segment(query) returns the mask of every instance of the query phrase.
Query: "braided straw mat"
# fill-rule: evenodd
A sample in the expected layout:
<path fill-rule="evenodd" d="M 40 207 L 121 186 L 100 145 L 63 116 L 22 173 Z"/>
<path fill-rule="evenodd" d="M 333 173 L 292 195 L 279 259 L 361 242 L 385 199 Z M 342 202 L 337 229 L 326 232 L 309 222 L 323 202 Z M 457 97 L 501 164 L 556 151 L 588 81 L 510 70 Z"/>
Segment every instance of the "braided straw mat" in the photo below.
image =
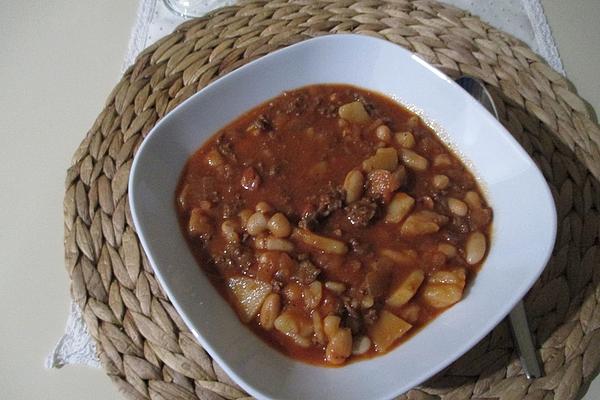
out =
<path fill-rule="evenodd" d="M 570 88 L 568 83 L 520 41 L 494 29 L 465 12 L 427 0 L 371 0 L 293 1 L 245 2 L 190 21 L 142 52 L 109 96 L 106 105 L 74 155 L 72 167 L 68 168 L 64 206 L 66 266 L 72 280 L 71 295 L 83 311 L 86 324 L 97 345 L 99 358 L 109 377 L 128 399 L 236 399 L 248 397 L 199 346 L 160 287 L 140 245 L 130 215 L 127 196 L 128 174 L 137 148 L 158 119 L 213 80 L 242 65 L 282 47 L 319 35 L 349 31 L 387 39 L 416 53 L 451 76 L 466 74 L 484 79 L 498 102 L 502 122 L 534 159 L 549 183 L 557 206 L 559 227 L 552 261 L 524 300 L 547 376 L 534 380 L 526 380 L 504 321 L 471 350 L 436 377 L 399 397 L 403 399 L 573 399 L 594 376 L 600 363 L 600 275 L 598 243 L 600 220 L 600 129 L 592 121 L 585 104 Z"/>

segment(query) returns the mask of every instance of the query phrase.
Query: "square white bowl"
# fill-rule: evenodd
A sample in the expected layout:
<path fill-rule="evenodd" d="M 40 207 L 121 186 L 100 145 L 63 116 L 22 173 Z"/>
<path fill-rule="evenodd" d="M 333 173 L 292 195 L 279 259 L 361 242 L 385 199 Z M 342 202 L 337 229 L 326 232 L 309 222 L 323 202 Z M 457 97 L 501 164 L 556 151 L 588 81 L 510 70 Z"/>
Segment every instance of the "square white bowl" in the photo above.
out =
<path fill-rule="evenodd" d="M 158 278 L 177 310 L 200 343 L 243 388 L 257 398 L 298 399 L 387 399 L 403 393 L 441 370 L 473 346 L 504 318 L 540 275 L 551 255 L 556 233 L 556 212 L 549 188 L 533 161 L 503 127 L 481 106 L 449 78 L 410 52 L 387 41 L 356 35 L 332 35 L 305 41 L 265 56 L 219 79 L 181 104 L 158 123 L 141 146 L 134 161 L 129 180 L 129 200 L 138 235 Z M 174 200 L 176 185 L 186 161 L 211 135 L 241 114 L 286 90 L 317 83 L 345 83 L 380 92 L 416 110 L 442 133 L 442 139 L 458 152 L 480 181 L 494 211 L 493 233 L 489 255 L 463 300 L 442 314 L 409 340 L 386 355 L 338 368 L 324 368 L 295 361 L 268 346 L 239 321 L 235 313 L 209 282 L 192 255 L 179 227 Z"/>

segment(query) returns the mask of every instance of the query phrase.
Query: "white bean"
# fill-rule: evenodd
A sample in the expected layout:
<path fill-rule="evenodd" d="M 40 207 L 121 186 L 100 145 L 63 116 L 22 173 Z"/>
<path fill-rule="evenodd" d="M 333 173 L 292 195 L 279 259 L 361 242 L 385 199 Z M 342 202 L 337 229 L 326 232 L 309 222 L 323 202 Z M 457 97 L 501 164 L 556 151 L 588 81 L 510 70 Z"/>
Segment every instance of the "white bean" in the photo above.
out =
<path fill-rule="evenodd" d="M 362 336 L 354 340 L 352 348 L 352 354 L 355 355 L 360 355 L 366 353 L 371 347 L 371 340 L 366 336 Z"/>
<path fill-rule="evenodd" d="M 448 154 L 440 154 L 434 158 L 433 163 L 434 166 L 439 167 L 449 166 L 452 164 L 452 160 Z"/>
<path fill-rule="evenodd" d="M 285 215 L 281 213 L 275 213 L 269 220 L 267 224 L 270 231 L 275 237 L 282 238 L 286 237 L 290 235 L 292 231 L 291 225 Z"/>
<path fill-rule="evenodd" d="M 400 151 L 401 158 L 404 164 L 408 167 L 417 171 L 423 171 L 427 169 L 428 165 L 428 161 L 426 158 L 411 150 L 402 148 Z"/>
<path fill-rule="evenodd" d="M 321 301 L 322 297 L 322 283 L 319 281 L 313 281 L 309 286 L 304 288 L 303 295 L 304 301 L 306 308 L 310 310 L 314 309 L 318 306 Z"/>
<path fill-rule="evenodd" d="M 399 223 L 412 211 L 415 201 L 412 197 L 404 193 L 400 192 L 395 194 L 388 206 L 387 211 L 385 218 L 385 223 Z"/>
<path fill-rule="evenodd" d="M 449 184 L 449 178 L 445 175 L 434 175 L 432 182 L 435 189 L 441 190 L 445 189 Z"/>
<path fill-rule="evenodd" d="M 330 290 L 337 294 L 341 294 L 346 290 L 346 286 L 342 283 L 338 282 L 328 281 L 325 283 L 325 287 Z"/>
<path fill-rule="evenodd" d="M 256 236 L 261 233 L 267 230 L 267 220 L 265 216 L 260 212 L 256 212 L 250 216 L 247 221 L 246 225 L 246 229 L 248 233 L 252 236 Z"/>
<path fill-rule="evenodd" d="M 313 328 L 317 342 L 322 345 L 326 344 L 326 339 L 325 334 L 323 328 L 323 322 L 321 318 L 320 313 L 316 310 L 314 310 L 312 314 Z"/>
<path fill-rule="evenodd" d="M 264 214 L 270 213 L 272 211 L 272 207 L 267 203 L 263 201 L 261 201 L 256 204 L 255 209 L 258 212 L 260 212 Z"/>
<path fill-rule="evenodd" d="M 281 308 L 281 300 L 279 294 L 275 293 L 270 293 L 265 299 L 261 307 L 260 315 L 259 320 L 260 324 L 263 328 L 267 330 L 271 330 L 274 326 L 274 322 L 279 315 Z"/>
<path fill-rule="evenodd" d="M 341 322 L 341 318 L 339 316 L 333 315 L 329 315 L 324 318 L 323 323 L 323 329 L 325 334 L 329 340 L 336 334 L 339 329 L 339 326 Z"/>
<path fill-rule="evenodd" d="M 460 200 L 451 197 L 447 199 L 447 201 L 449 210 L 455 215 L 462 217 L 466 216 L 468 212 L 468 209 L 467 204 Z"/>
<path fill-rule="evenodd" d="M 481 198 L 478 193 L 473 191 L 470 191 L 465 194 L 464 200 L 466 204 L 470 207 L 469 208 L 473 210 L 482 208 L 482 203 Z"/>
<path fill-rule="evenodd" d="M 438 250 L 449 258 L 452 258 L 456 256 L 457 251 L 455 247 L 453 245 L 445 243 L 442 243 L 438 245 Z"/>
<path fill-rule="evenodd" d="M 255 246 L 257 249 L 266 250 L 288 252 L 294 251 L 294 247 L 293 243 L 285 239 L 272 237 L 258 237 L 255 241 Z"/>
<path fill-rule="evenodd" d="M 299 334 L 299 324 L 292 314 L 288 312 L 284 312 L 277 317 L 274 321 L 274 325 L 275 329 L 276 329 L 284 334 L 288 335 Z"/>
<path fill-rule="evenodd" d="M 228 242 L 233 243 L 238 243 L 240 238 L 237 232 L 239 228 L 239 224 L 232 220 L 225 220 L 221 226 L 221 230 L 224 237 Z"/>
<path fill-rule="evenodd" d="M 321 250 L 327 253 L 338 254 L 346 254 L 348 251 L 348 247 L 345 243 L 338 240 L 318 235 L 306 229 L 296 228 L 293 232 L 293 236 L 298 240 L 302 241 L 306 244 Z"/>
<path fill-rule="evenodd" d="M 477 231 L 470 234 L 467 240 L 465 247 L 465 258 L 468 264 L 473 265 L 478 263 L 482 260 L 485 255 L 486 249 L 486 239 L 483 233 Z"/>
<path fill-rule="evenodd" d="M 386 143 L 390 142 L 391 138 L 391 132 L 390 128 L 386 125 L 380 125 L 376 130 L 376 134 L 377 138 Z"/>
<path fill-rule="evenodd" d="M 246 226 L 249 219 L 253 214 L 253 212 L 249 209 L 242 209 L 238 214 L 239 219 L 240 218 L 241 225 L 245 230 L 246 228 Z"/>
<path fill-rule="evenodd" d="M 346 194 L 346 203 L 349 204 L 358 200 L 359 200 L 363 193 L 364 177 L 361 171 L 354 169 L 349 172 L 346 176 L 344 181 L 343 188 Z"/>

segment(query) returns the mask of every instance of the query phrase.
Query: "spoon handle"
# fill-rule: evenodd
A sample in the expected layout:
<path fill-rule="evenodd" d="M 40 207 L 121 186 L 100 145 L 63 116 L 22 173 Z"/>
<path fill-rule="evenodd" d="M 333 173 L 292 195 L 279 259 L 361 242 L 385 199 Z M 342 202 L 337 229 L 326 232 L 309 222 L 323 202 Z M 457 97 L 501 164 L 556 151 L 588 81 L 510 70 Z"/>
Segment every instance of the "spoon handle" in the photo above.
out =
<path fill-rule="evenodd" d="M 509 314 L 509 319 L 512 335 L 518 351 L 523 369 L 528 379 L 542 377 L 544 375 L 539 361 L 531 332 L 528 323 L 524 305 L 521 299 Z M 456 83 L 475 99 L 497 119 L 499 119 L 497 110 L 494 101 L 482 82 L 478 79 L 467 76 L 463 76 L 456 79 Z"/>
<path fill-rule="evenodd" d="M 537 355 L 530 329 L 529 328 L 526 314 L 523 302 L 519 301 L 510 313 L 509 316 L 509 320 L 512 334 L 518 350 L 522 366 L 526 375 L 529 379 L 541 377 L 543 375 Z"/>

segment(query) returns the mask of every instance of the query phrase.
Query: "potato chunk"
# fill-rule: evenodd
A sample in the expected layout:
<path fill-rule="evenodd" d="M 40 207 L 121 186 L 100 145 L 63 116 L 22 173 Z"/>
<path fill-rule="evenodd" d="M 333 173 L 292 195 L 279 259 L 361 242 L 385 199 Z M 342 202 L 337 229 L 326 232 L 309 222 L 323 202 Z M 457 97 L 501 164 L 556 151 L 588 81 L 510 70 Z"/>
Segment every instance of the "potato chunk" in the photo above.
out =
<path fill-rule="evenodd" d="M 362 166 L 366 172 L 370 172 L 379 169 L 390 171 L 394 171 L 398 165 L 398 153 L 394 148 L 390 147 L 381 148 L 376 151 L 375 155 L 372 156 L 363 161 Z"/>
<path fill-rule="evenodd" d="M 359 101 L 355 101 L 350 103 L 345 104 L 339 107 L 338 112 L 339 116 L 343 119 L 350 122 L 355 123 L 362 124 L 367 122 L 371 119 L 365 108 L 363 104 Z"/>
<path fill-rule="evenodd" d="M 260 309 L 264 300 L 271 290 L 271 286 L 267 283 L 246 277 L 235 277 L 230 279 L 226 282 L 228 287 L 235 297 L 237 309 L 243 322 L 247 323 L 255 317 Z"/>
<path fill-rule="evenodd" d="M 412 325 L 388 311 L 382 310 L 379 317 L 375 323 L 369 330 L 369 335 L 374 345 L 377 352 L 384 352 L 399 338 L 412 328 Z"/>
<path fill-rule="evenodd" d="M 424 273 L 422 270 L 418 269 L 412 271 L 400 284 L 399 286 L 394 289 L 389 297 L 387 298 L 386 303 L 391 306 L 396 307 L 402 306 L 408 302 L 415 294 L 424 280 Z"/>

